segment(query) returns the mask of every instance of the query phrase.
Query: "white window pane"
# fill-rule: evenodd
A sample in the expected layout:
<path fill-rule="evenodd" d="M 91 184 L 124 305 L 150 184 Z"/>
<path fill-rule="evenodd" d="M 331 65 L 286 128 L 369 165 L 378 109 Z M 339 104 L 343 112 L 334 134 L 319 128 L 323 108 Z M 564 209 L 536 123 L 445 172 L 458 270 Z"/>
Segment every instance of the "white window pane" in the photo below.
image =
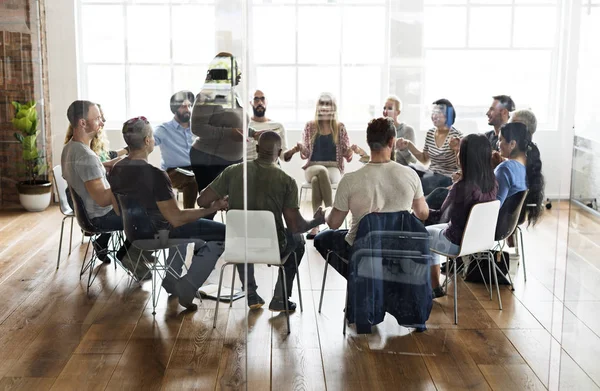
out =
<path fill-rule="evenodd" d="M 302 67 L 298 69 L 298 94 L 299 98 L 298 107 L 298 121 L 305 122 L 314 119 L 314 115 L 316 106 L 319 96 L 322 92 L 330 92 L 339 100 L 339 85 L 340 71 L 339 67 Z"/>
<path fill-rule="evenodd" d="M 342 3 L 342 0 L 298 0 L 298 3 L 301 4 L 327 4 L 338 3 Z"/>
<path fill-rule="evenodd" d="M 216 53 L 215 48 L 215 11 L 214 6 L 183 5 L 172 7 L 173 35 L 173 62 L 178 63 L 189 64 L 208 63 Z M 202 25 L 201 30 L 196 30 L 193 26 Z"/>
<path fill-rule="evenodd" d="M 515 4 L 556 4 L 557 2 L 557 0 L 515 0 Z M 583 0 L 585 5 L 586 4 L 588 3 L 588 0 Z M 594 0 L 592 1 L 596 1 L 598 0 Z"/>
<path fill-rule="evenodd" d="M 439 5 L 458 4 L 466 4 L 467 2 L 467 0 L 425 0 L 424 3 L 428 5 L 430 4 L 435 5 Z"/>
<path fill-rule="evenodd" d="M 192 91 L 195 95 L 199 93 L 204 83 L 208 66 L 209 65 L 204 65 L 200 66 L 174 66 L 174 79 L 173 92 L 184 90 Z"/>
<path fill-rule="evenodd" d="M 457 106 L 457 120 L 471 119 L 477 122 L 480 132 L 488 128 L 485 116 L 492 94 L 507 94 L 512 96 L 518 108 L 531 107 L 535 112 L 539 122 L 547 121 L 550 104 L 551 62 L 551 50 L 524 50 L 504 51 L 500 60 L 490 62 L 490 58 L 497 58 L 498 53 L 494 51 L 462 51 L 433 50 L 427 51 L 425 60 L 426 66 L 424 101 L 430 102 L 443 97 L 448 98 Z M 446 61 L 451 56 L 453 61 Z"/>
<path fill-rule="evenodd" d="M 385 54 L 385 19 L 386 15 L 384 7 L 358 7 L 344 7 L 343 20 L 343 44 L 342 59 L 343 63 L 348 64 L 362 63 L 363 64 L 379 64 L 383 63 Z"/>
<path fill-rule="evenodd" d="M 82 16 L 81 22 L 82 40 L 83 62 L 105 62 L 118 63 L 124 61 L 124 35 L 123 10 L 122 6 L 98 5 L 84 5 L 81 10 Z M 107 28 L 106 20 L 110 20 L 110 28 Z"/>
<path fill-rule="evenodd" d="M 556 38 L 556 7 L 516 7 L 515 11 L 514 34 L 514 47 L 554 47 Z M 537 22 L 542 20 L 543 23 Z"/>
<path fill-rule="evenodd" d="M 295 0 L 253 0 L 253 3 L 256 4 L 295 4 Z"/>
<path fill-rule="evenodd" d="M 141 6 L 127 6 L 127 13 L 128 54 L 130 62 L 153 63 L 168 63 L 170 60 L 170 36 L 169 19 L 165 16 L 169 15 L 169 6 Z M 191 25 L 189 29 L 194 29 Z M 111 26 L 105 26 L 106 29 Z"/>
<path fill-rule="evenodd" d="M 339 62 L 340 48 L 340 9 L 331 7 L 300 7 L 298 13 L 298 18 L 299 22 L 298 31 L 298 62 L 304 64 L 334 64 Z"/>
<path fill-rule="evenodd" d="M 268 100 L 268 109 L 269 113 L 287 111 L 288 120 L 295 120 L 296 90 L 296 67 L 257 67 L 256 72 L 256 89 L 262 90 Z M 289 119 L 290 111 L 294 113 Z M 249 93 L 251 95 L 255 92 L 251 90 Z"/>
<path fill-rule="evenodd" d="M 86 94 L 84 98 L 102 105 L 103 110 L 105 117 L 109 123 L 114 121 L 118 123 L 123 122 L 126 116 L 125 91 L 125 70 L 124 66 L 105 65 L 91 65 L 87 67 L 86 78 Z"/>
<path fill-rule="evenodd" d="M 129 116 L 134 117 L 142 115 L 147 117 L 153 123 L 167 120 L 172 116 L 168 102 L 172 94 L 171 83 L 171 76 L 169 67 L 139 65 L 141 66 L 131 66 L 129 77 L 130 81 L 129 88 L 130 109 Z"/>
<path fill-rule="evenodd" d="M 252 55 L 255 63 L 290 64 L 295 63 L 296 49 L 296 36 L 295 13 L 295 7 L 267 6 L 262 7 L 255 7 L 253 10 L 252 39 Z"/>
<path fill-rule="evenodd" d="M 464 47 L 466 35 L 466 7 L 424 7 L 424 43 L 425 47 Z"/>
<path fill-rule="evenodd" d="M 512 5 L 513 1 L 514 0 L 470 0 L 471 4 L 475 4 L 492 5 L 499 5 L 501 4 Z"/>
<path fill-rule="evenodd" d="M 592 8 L 589 16 L 587 7 L 583 7 L 582 11 L 581 20 L 579 59 L 577 77 L 577 90 L 575 120 L 575 130 L 578 135 L 582 135 L 593 139 L 597 139 L 597 132 L 600 127 L 600 113 L 597 108 L 600 97 L 600 89 L 597 88 L 600 84 L 600 52 L 597 48 L 597 39 L 600 35 L 600 7 Z"/>
<path fill-rule="evenodd" d="M 469 47 L 510 47 L 510 24 L 512 11 L 510 7 L 472 7 L 470 15 L 469 38 Z"/>
<path fill-rule="evenodd" d="M 342 122 L 349 123 L 364 123 L 366 130 L 366 125 L 370 119 L 379 115 L 381 104 L 381 67 L 372 66 L 374 67 L 344 67 L 342 71 L 343 80 L 341 100 L 342 105 L 339 117 Z"/>

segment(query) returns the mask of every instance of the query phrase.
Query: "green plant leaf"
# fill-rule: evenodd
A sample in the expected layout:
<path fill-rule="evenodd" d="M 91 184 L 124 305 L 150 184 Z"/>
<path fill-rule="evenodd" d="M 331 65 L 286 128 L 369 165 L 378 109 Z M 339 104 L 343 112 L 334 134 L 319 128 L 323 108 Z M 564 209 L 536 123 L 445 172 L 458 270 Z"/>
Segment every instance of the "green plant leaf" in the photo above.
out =
<path fill-rule="evenodd" d="M 23 144 L 24 138 L 24 136 L 20 133 L 15 132 L 14 135 L 17 140 L 22 144 Z"/>
<path fill-rule="evenodd" d="M 18 102 L 14 101 L 12 101 L 12 105 L 15 107 L 16 111 L 19 111 L 21 106 L 22 105 Z"/>

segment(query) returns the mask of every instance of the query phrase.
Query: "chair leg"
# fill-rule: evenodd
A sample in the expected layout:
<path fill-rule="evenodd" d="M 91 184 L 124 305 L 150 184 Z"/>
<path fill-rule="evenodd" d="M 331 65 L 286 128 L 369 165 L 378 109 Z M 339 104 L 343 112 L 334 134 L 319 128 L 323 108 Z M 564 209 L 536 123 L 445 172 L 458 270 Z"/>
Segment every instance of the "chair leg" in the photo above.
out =
<path fill-rule="evenodd" d="M 69 251 L 68 255 L 70 255 L 72 251 L 72 244 L 73 226 L 73 222 L 74 218 L 72 217 L 71 217 L 70 234 L 69 247 Z"/>
<path fill-rule="evenodd" d="M 234 288 L 234 284 L 235 280 L 236 268 L 234 264 L 233 268 L 232 275 L 231 289 L 230 296 L 229 308 L 232 308 L 233 298 Z"/>
<path fill-rule="evenodd" d="M 511 291 L 514 291 L 514 285 L 511 277 L 507 261 L 503 251 L 502 252 L 503 246 L 501 249 L 501 256 L 504 266 L 506 267 L 507 273 L 505 277 L 508 277 L 511 288 Z M 510 258 L 509 260 L 508 262 L 510 262 Z"/>
<path fill-rule="evenodd" d="M 490 256 L 488 252 L 488 271 L 489 277 L 488 281 L 490 282 L 490 301 L 493 301 L 493 290 L 492 273 L 492 269 L 494 266 L 493 264 Z"/>
<path fill-rule="evenodd" d="M 219 283 L 218 287 L 217 298 L 215 306 L 215 311 L 213 323 L 213 329 L 216 328 L 216 324 L 217 320 L 218 310 L 220 299 L 220 298 L 224 268 L 228 265 L 226 263 L 222 265 L 222 266 L 219 279 Z"/>
<path fill-rule="evenodd" d="M 88 244 L 86 248 L 86 251 L 83 258 L 82 262 L 82 266 L 80 272 L 80 279 L 85 272 L 85 263 L 89 249 L 91 241 L 88 241 Z M 92 254 L 93 256 L 93 253 Z"/>
<path fill-rule="evenodd" d="M 459 324 L 458 323 L 458 318 L 457 297 L 457 292 L 458 294 L 457 285 L 457 277 L 456 260 L 455 258 L 453 263 L 454 275 L 453 277 L 454 281 L 454 313 L 455 325 Z"/>
<path fill-rule="evenodd" d="M 521 255 L 523 263 L 524 280 L 526 283 L 527 277 L 526 272 L 525 253 L 524 248 L 524 244 L 522 231 L 520 227 L 517 227 L 518 231 L 519 231 L 521 250 Z"/>
<path fill-rule="evenodd" d="M 499 302 L 499 309 L 502 310 L 502 303 L 499 286 L 497 277 L 497 273 L 495 260 L 492 259 L 492 255 L 488 251 L 488 257 L 490 264 L 489 262 L 490 271 L 493 267 L 494 277 L 494 283 L 496 284 L 496 288 Z M 490 291 L 492 290 L 491 288 Z"/>
<path fill-rule="evenodd" d="M 324 272 L 322 285 L 320 299 L 318 312 L 321 313 L 322 304 L 323 300 L 324 292 L 325 285 L 327 272 L 329 264 L 329 257 L 331 254 L 331 252 L 330 251 L 327 255 L 326 259 L 325 268 Z"/>
<path fill-rule="evenodd" d="M 296 268 L 296 275 L 297 285 L 299 297 L 299 301 L 301 312 L 303 312 L 303 308 L 302 297 L 300 281 L 298 266 L 297 257 L 296 253 L 294 251 L 294 260 Z"/>
<path fill-rule="evenodd" d="M 66 215 L 62 220 L 61 226 L 61 230 L 59 242 L 58 256 L 57 259 L 57 265 L 56 269 L 58 270 L 60 265 L 60 258 L 62 246 L 63 235 L 65 219 L 68 217 Z"/>
<path fill-rule="evenodd" d="M 348 290 L 346 287 L 345 304 L 343 318 L 343 333 L 344 337 L 346 335 L 347 321 L 346 319 L 347 315 L 348 294 Z"/>
<path fill-rule="evenodd" d="M 291 331 L 289 316 L 289 302 L 287 292 L 286 274 L 282 264 L 279 267 L 282 273 L 283 278 L 282 297 L 284 301 L 284 304 L 286 316 L 288 332 L 289 335 Z"/>

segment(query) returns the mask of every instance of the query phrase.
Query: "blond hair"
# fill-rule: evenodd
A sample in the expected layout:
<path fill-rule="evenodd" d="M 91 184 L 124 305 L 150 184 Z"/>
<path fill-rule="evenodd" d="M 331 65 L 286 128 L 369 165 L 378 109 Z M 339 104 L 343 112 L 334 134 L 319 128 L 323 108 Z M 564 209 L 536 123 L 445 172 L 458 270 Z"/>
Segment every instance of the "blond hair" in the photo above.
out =
<path fill-rule="evenodd" d="M 395 102 L 394 103 L 394 104 L 396 111 L 401 111 L 402 107 L 402 103 L 400 99 L 395 95 L 390 95 L 386 98 L 386 102 L 389 101 Z"/>
<path fill-rule="evenodd" d="M 109 151 L 108 146 L 108 140 L 104 131 L 102 127 L 91 141 L 90 147 L 94 153 L 95 153 L 99 156 Z M 64 144 L 66 144 L 72 139 L 73 135 L 73 130 L 72 125 L 69 125 L 64 141 Z"/>
<path fill-rule="evenodd" d="M 324 98 L 330 100 L 332 105 L 334 114 L 332 118 L 328 121 L 332 132 L 334 144 L 338 144 L 339 133 L 337 117 L 337 104 L 334 96 L 331 93 L 325 92 L 320 95 L 316 106 L 315 113 L 314 121 L 318 131 L 314 133 L 311 138 L 311 144 L 314 144 L 316 137 L 320 134 L 321 126 L 320 128 L 319 112 L 318 108 L 319 106 L 319 102 Z"/>

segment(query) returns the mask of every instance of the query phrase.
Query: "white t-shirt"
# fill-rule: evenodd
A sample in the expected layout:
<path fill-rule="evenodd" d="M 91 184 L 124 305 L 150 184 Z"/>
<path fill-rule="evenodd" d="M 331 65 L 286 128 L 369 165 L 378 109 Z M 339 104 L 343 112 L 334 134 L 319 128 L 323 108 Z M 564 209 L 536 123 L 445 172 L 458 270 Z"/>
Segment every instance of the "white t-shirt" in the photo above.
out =
<path fill-rule="evenodd" d="M 249 127 L 254 129 L 256 131 L 260 131 L 269 130 L 278 133 L 282 140 L 282 152 L 279 158 L 283 158 L 283 154 L 287 149 L 286 132 L 282 124 L 277 122 L 271 121 L 270 120 L 265 122 L 260 122 L 250 121 Z M 252 137 L 247 137 L 247 160 L 251 161 L 255 160 L 258 156 L 256 150 L 256 145 L 259 143 Z"/>
<path fill-rule="evenodd" d="M 416 172 L 411 168 L 403 166 L 396 162 L 392 161 L 387 163 L 369 163 L 355 172 L 345 174 L 339 183 L 335 196 L 334 207 L 342 212 L 350 211 L 352 215 L 352 222 L 351 227 L 345 239 L 351 246 L 356 236 L 360 220 L 366 215 L 373 212 L 388 212 L 411 211 L 413 200 L 418 199 L 424 196 L 420 179 Z"/>

